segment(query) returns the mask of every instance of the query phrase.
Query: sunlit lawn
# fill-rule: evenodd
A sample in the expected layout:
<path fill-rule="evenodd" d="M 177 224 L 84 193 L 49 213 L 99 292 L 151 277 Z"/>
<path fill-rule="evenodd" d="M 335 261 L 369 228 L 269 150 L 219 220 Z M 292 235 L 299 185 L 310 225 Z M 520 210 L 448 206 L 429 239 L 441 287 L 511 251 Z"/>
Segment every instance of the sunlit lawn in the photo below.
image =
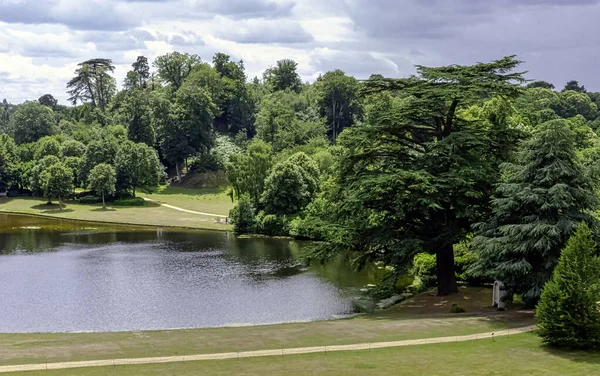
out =
<path fill-rule="evenodd" d="M 474 376 L 514 375 L 543 376 L 553 375 L 570 376 L 598 375 L 600 368 L 600 353 L 555 351 L 545 348 L 534 333 L 467 342 L 414 346 L 374 350 L 286 356 L 212 361 L 110 367 L 19 373 L 23 375 L 125 375 L 158 375 L 162 376 L 179 375 L 288 375 L 386 375 L 431 376 L 465 375 Z M 244 341 L 246 337 L 240 337 L 240 341 Z"/>
<path fill-rule="evenodd" d="M 190 210 L 227 216 L 231 208 L 235 205 L 227 194 L 228 189 L 226 186 L 215 188 L 203 188 L 199 189 L 185 188 L 170 186 L 160 186 L 156 192 L 151 194 L 140 193 L 139 195 L 160 202 Z"/>
<path fill-rule="evenodd" d="M 225 224 L 223 219 L 218 219 L 214 217 L 186 213 L 167 208 L 149 204 L 143 207 L 118 207 L 103 209 L 101 205 L 85 205 L 74 202 L 68 202 L 64 210 L 59 210 L 58 205 L 48 206 L 45 199 L 28 197 L 26 198 L 0 198 L 0 212 L 32 214 L 58 218 L 118 223 L 163 226 L 184 227 L 188 228 L 209 229 L 230 230 L 231 226 Z"/>
<path fill-rule="evenodd" d="M 319 346 L 412 339 L 472 334 L 530 325 L 533 321 L 533 314 L 526 312 L 497 312 L 489 306 L 490 289 L 478 288 L 462 288 L 456 299 L 470 298 L 469 310 L 473 316 L 466 314 L 450 314 L 448 310 L 439 311 L 432 316 L 423 315 L 421 307 L 408 302 L 392 309 L 350 319 L 304 323 L 200 329 L 101 333 L 0 334 L 0 365 L 30 363 L 157 356 L 166 356 L 313 346 Z M 426 293 L 418 301 L 426 301 L 429 306 L 446 300 Z"/>

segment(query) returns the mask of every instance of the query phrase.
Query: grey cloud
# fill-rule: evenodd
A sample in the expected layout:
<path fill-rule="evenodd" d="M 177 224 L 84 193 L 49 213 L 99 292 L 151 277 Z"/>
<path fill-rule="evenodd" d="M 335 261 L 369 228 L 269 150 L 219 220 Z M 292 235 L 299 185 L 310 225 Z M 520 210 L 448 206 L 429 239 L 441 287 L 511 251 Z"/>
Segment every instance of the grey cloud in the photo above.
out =
<path fill-rule="evenodd" d="M 236 18 L 277 18 L 290 15 L 295 3 L 291 1 L 283 2 L 283 3 L 270 0 L 245 0 L 211 1 L 196 1 L 196 7 L 200 10 L 204 9 L 211 13 L 216 14 L 232 16 Z"/>
<path fill-rule="evenodd" d="M 197 34 L 193 32 L 187 32 L 183 35 L 177 34 L 172 36 L 167 39 L 168 43 L 175 46 L 204 46 L 205 44 L 202 38 Z"/>
<path fill-rule="evenodd" d="M 81 41 L 86 42 L 93 43 L 98 50 L 108 52 L 115 51 L 142 50 L 146 49 L 145 41 L 154 40 L 153 35 L 142 30 L 129 30 L 131 31 L 119 32 L 81 32 Z"/>
<path fill-rule="evenodd" d="M 258 21 L 250 20 L 245 22 L 238 22 L 230 27 L 224 28 L 215 34 L 221 38 L 239 43 L 250 44 L 254 43 L 263 44 L 291 44 L 312 42 L 314 39 L 299 23 L 287 20 L 266 20 Z"/>
<path fill-rule="evenodd" d="M 366 79 L 372 74 L 381 74 L 387 77 L 400 77 L 405 76 L 414 71 L 413 64 L 405 58 L 401 56 L 377 56 L 368 52 L 348 51 L 329 51 L 316 51 L 311 56 L 311 65 L 310 69 L 303 72 L 310 75 L 319 72 L 324 73 L 331 70 L 340 69 L 344 70 L 347 74 L 352 75 L 359 79 Z"/>
<path fill-rule="evenodd" d="M 75 30 L 122 30 L 135 25 L 137 18 L 127 17 L 117 11 L 113 4 L 105 1 L 91 0 L 84 2 L 65 0 L 46 0 L 42 1 L 24 0 L 20 1 L 8 0 L 0 3 L 0 21 L 8 23 L 35 24 L 61 24 Z"/>

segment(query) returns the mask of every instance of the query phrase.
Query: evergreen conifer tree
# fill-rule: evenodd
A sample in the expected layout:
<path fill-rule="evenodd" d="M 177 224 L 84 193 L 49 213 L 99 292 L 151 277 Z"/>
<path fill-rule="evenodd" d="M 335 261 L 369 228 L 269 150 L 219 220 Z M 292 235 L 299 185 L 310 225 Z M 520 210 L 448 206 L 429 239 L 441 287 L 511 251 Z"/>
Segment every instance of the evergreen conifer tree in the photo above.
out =
<path fill-rule="evenodd" d="M 600 341 L 600 260 L 596 255 L 596 246 L 589 228 L 586 224 L 581 224 L 576 233 L 568 242 L 566 247 L 563 251 L 551 281 L 547 283 L 543 290 L 536 314 L 538 322 L 538 333 L 544 342 L 550 345 L 559 347 L 585 349 L 599 347 Z"/>
<path fill-rule="evenodd" d="M 522 144 L 516 163 L 503 164 L 503 182 L 498 185 L 493 203 L 493 216 L 488 222 L 477 226 L 479 231 L 473 242 L 474 247 L 479 251 L 481 262 L 475 266 L 474 273 L 501 280 L 513 292 L 519 294 L 529 306 L 538 302 L 544 284 L 551 278 L 552 272 L 567 241 L 582 221 L 593 223 L 594 219 L 590 213 L 597 203 L 592 181 L 577 158 L 573 133 L 564 119 L 550 121 L 540 125 L 531 139 Z"/>

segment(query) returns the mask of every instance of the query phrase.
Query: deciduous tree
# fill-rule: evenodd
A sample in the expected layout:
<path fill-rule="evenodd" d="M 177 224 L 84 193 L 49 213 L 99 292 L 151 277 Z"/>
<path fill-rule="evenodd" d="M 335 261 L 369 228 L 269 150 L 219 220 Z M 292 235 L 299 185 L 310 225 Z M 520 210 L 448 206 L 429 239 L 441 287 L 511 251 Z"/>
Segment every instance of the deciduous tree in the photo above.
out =
<path fill-rule="evenodd" d="M 297 64 L 295 61 L 288 59 L 284 59 L 278 61 L 275 67 L 271 67 L 264 72 L 263 78 L 267 86 L 271 92 L 290 90 L 299 93 L 302 88 L 302 82 L 297 70 Z"/>
<path fill-rule="evenodd" d="M 52 198 L 58 198 L 60 210 L 62 210 L 62 204 L 61 197 L 64 197 L 73 192 L 73 175 L 72 171 L 61 163 L 56 163 L 46 168 L 41 175 L 42 186 L 44 193 L 51 203 Z"/>
<path fill-rule="evenodd" d="M 137 143 L 127 141 L 121 144 L 116 156 L 115 160 L 118 188 L 131 190 L 135 197 L 137 187 L 154 187 L 158 184 L 161 171 L 159 160 L 155 150 L 142 143 Z"/>
<path fill-rule="evenodd" d="M 15 113 L 12 116 L 12 133 L 17 144 L 21 144 L 35 142 L 45 136 L 50 136 L 56 133 L 57 129 L 53 112 L 50 108 L 40 104 L 38 101 L 33 102 L 27 102 L 19 106 Z"/>
<path fill-rule="evenodd" d="M 115 191 L 116 178 L 116 174 L 115 170 L 111 165 L 105 164 L 100 164 L 95 166 L 90 173 L 88 180 L 88 188 L 92 190 L 102 197 L 102 201 L 104 209 L 106 207 L 105 200 L 105 195 L 109 194 L 113 194 Z"/>

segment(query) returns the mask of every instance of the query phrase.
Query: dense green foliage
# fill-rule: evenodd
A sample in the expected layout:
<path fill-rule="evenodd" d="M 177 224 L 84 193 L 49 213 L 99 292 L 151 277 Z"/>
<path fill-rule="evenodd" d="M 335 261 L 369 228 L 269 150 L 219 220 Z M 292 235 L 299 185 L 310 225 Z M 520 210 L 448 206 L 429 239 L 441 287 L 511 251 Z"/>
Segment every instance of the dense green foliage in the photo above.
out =
<path fill-rule="evenodd" d="M 232 223 L 234 227 L 235 232 L 239 234 L 248 233 L 255 231 L 256 222 L 255 215 L 256 215 L 254 206 L 252 201 L 249 195 L 246 193 L 240 196 L 237 204 L 231 211 L 229 215 Z"/>
<path fill-rule="evenodd" d="M 433 67 L 417 66 L 416 75 L 396 80 L 377 75 L 361 82 L 339 70 L 323 73 L 314 83 L 303 83 L 296 62 L 283 58 L 257 78 L 247 79 L 244 63 L 219 52 L 207 60 L 187 53 L 171 52 L 151 61 L 139 55 L 119 89 L 113 76 L 114 68 L 111 59 L 98 58 L 79 63 L 67 87 L 72 107 L 61 106 L 50 93 L 19 105 L 0 102 L 0 192 L 56 198 L 73 197 L 74 188 L 91 188 L 98 198 L 80 198 L 96 202 L 105 196 L 119 205 L 144 205 L 142 198 L 127 199 L 141 189 L 150 191 L 160 182 L 189 183 L 188 175 L 206 173 L 229 178 L 231 198 L 238 205 L 229 213 L 236 232 L 291 236 L 321 241 L 311 256 L 320 260 L 352 254 L 358 268 L 371 261 L 391 271 L 385 292 L 394 293 L 407 287 L 397 277 L 416 274 L 425 285 L 437 285 L 440 296 L 457 291 L 457 282 L 480 283 L 500 278 L 510 290 L 533 305 L 554 270 L 568 238 L 582 221 L 593 227 L 600 177 L 600 96 L 573 80 L 560 91 L 546 81 L 529 82 L 519 70 L 520 61 L 511 56 L 487 63 Z"/>
<path fill-rule="evenodd" d="M 106 206 L 105 199 L 105 195 L 113 194 L 115 192 L 116 178 L 116 174 L 115 170 L 111 165 L 105 164 L 99 164 L 94 167 L 91 171 L 89 177 L 88 188 L 95 192 L 102 197 L 103 208 Z"/>
<path fill-rule="evenodd" d="M 40 176 L 41 184 L 44 194 L 50 201 L 54 198 L 57 198 L 62 209 L 61 197 L 65 197 L 73 191 L 73 176 L 72 171 L 61 163 L 56 163 L 43 170 Z"/>
<path fill-rule="evenodd" d="M 503 281 L 526 302 L 534 304 L 539 298 L 543 286 L 548 281 L 566 243 L 581 221 L 592 222 L 591 210 L 596 207 L 597 201 L 592 180 L 577 158 L 574 135 L 565 120 L 554 120 L 540 126 L 531 139 L 522 144 L 514 163 L 503 164 L 503 179 L 496 189 L 496 196 L 493 201 L 493 215 L 487 223 L 481 225 L 478 236 L 474 240 L 474 247 L 479 250 L 481 261 L 479 267 L 481 273 Z"/>
<path fill-rule="evenodd" d="M 536 312 L 538 323 L 538 333 L 545 343 L 558 347 L 582 349 L 588 349 L 600 346 L 600 259 L 596 254 L 597 247 L 591 231 L 587 225 L 581 224 L 575 234 L 569 240 L 554 271 L 552 279 L 545 285 Z"/>

